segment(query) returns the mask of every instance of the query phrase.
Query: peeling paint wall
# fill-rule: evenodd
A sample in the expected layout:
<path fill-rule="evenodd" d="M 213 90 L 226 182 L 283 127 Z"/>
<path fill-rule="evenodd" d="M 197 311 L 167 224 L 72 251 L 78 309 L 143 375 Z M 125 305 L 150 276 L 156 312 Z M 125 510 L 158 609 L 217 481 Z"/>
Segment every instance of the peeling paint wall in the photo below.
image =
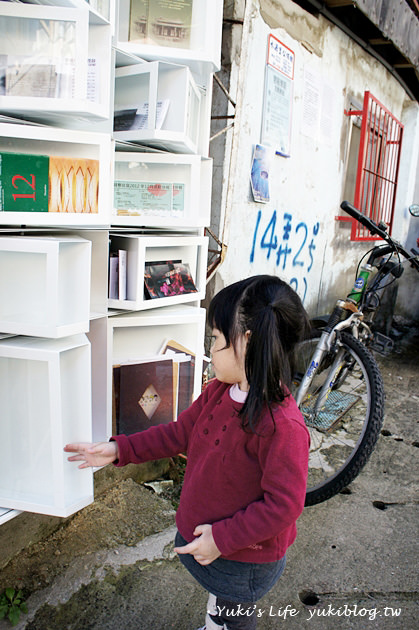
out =
<path fill-rule="evenodd" d="M 417 104 L 412 104 L 401 86 L 376 59 L 370 56 L 340 30 L 323 17 L 314 17 L 289 0 L 261 0 L 252 2 L 248 10 L 250 17 L 239 59 L 236 46 L 232 49 L 230 83 L 234 85 L 241 71 L 245 82 L 236 88 L 238 107 L 233 143 L 237 154 L 232 175 L 228 178 L 229 163 L 225 161 L 224 184 L 229 190 L 227 213 L 227 253 L 213 283 L 213 290 L 247 276 L 260 273 L 272 273 L 282 277 L 294 286 L 312 315 L 324 312 L 340 297 L 344 296 L 352 283 L 359 258 L 370 248 L 369 244 L 351 242 L 349 224 L 335 220 L 342 199 L 351 120 L 343 112 L 352 102 L 362 104 L 364 91 L 368 90 L 402 121 L 406 111 L 410 110 L 411 126 L 418 121 Z M 258 203 L 253 200 L 250 181 L 253 146 L 260 143 L 268 36 L 270 32 L 295 53 L 295 71 L 293 86 L 290 158 L 272 154 L 269 175 L 270 202 Z M 307 125 L 308 75 L 314 77 L 319 103 L 317 124 Z M 396 211 L 398 230 L 406 223 L 407 196 L 401 194 Z M 417 163 L 417 148 L 410 147 L 414 159 Z M 411 170 L 411 163 L 403 167 Z"/>

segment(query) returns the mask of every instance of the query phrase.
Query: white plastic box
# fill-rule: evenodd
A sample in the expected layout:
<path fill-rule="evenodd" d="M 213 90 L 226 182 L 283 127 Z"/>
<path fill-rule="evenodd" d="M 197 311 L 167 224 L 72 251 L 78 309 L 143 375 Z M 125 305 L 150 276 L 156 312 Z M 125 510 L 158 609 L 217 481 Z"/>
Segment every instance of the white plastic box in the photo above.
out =
<path fill-rule="evenodd" d="M 0 266 L 3 271 L 0 275 L 0 332 L 52 338 L 62 337 L 89 331 L 91 241 L 75 237 L 29 237 L 8 236 L 0 238 Z"/>
<path fill-rule="evenodd" d="M 206 286 L 206 267 L 208 247 L 208 237 L 202 236 L 140 236 L 114 232 L 110 234 L 111 250 L 116 252 L 122 250 L 127 252 L 126 275 L 126 300 L 109 298 L 108 303 L 109 309 L 135 310 L 155 309 L 171 305 L 192 302 L 197 302 L 205 298 Z M 147 299 L 144 286 L 144 279 L 146 263 L 159 262 L 165 261 L 180 261 L 188 266 L 197 291 L 183 294 Z"/>
<path fill-rule="evenodd" d="M 3 89 L 0 95 L 0 111 L 34 120 L 50 122 L 63 116 L 79 116 L 95 120 L 103 120 L 109 117 L 111 86 L 111 46 L 112 36 L 110 23 L 95 11 L 90 11 L 87 3 L 78 1 L 78 9 L 59 6 L 42 6 L 1 2 L 0 11 L 0 57 Z"/>
<path fill-rule="evenodd" d="M 195 366 L 194 371 L 193 394 L 195 400 L 202 392 L 202 381 L 206 311 L 202 308 L 198 308 L 187 305 L 179 305 L 142 312 L 134 312 L 108 317 L 108 354 L 109 358 L 107 391 L 108 395 L 108 410 L 112 409 L 112 374 L 113 366 L 126 362 L 134 362 L 140 359 L 146 359 L 158 355 L 167 341 L 173 340 L 195 354 Z M 109 410 L 108 420 L 108 432 L 112 431 L 112 415 Z"/>
<path fill-rule="evenodd" d="M 211 202 L 212 159 L 194 155 L 159 153 L 139 153 L 116 151 L 114 173 L 114 207 L 111 221 L 112 225 L 131 226 L 177 227 L 188 228 L 204 227 L 209 225 Z"/>
<path fill-rule="evenodd" d="M 111 202 L 113 189 L 112 182 L 113 157 L 111 137 L 105 133 L 94 133 L 42 126 L 0 123 L 0 157 L 2 161 L 0 180 L 1 195 L 0 200 L 0 225 L 71 227 L 109 226 Z M 21 160 L 19 170 L 13 171 L 13 159 Z M 12 163 L 6 171 L 3 167 L 6 158 Z M 54 158 L 55 161 L 45 166 L 46 158 Z M 5 190 L 9 190 L 6 205 L 4 198 Z M 38 165 L 37 156 L 42 157 Z"/>
<path fill-rule="evenodd" d="M 154 0 L 152 10 L 145 0 L 120 0 L 118 5 L 117 38 L 117 48 L 147 60 L 171 60 L 177 63 L 189 64 L 196 72 L 220 70 L 223 0 L 195 0 L 183 2 L 183 8 L 177 8 L 175 17 L 168 7 L 169 3 L 158 0 Z"/>
<path fill-rule="evenodd" d="M 2 507 L 63 517 L 70 515 L 93 501 L 93 476 L 92 469 L 79 470 L 76 464 L 67 461 L 68 454 L 62 451 L 66 443 L 91 440 L 91 411 L 90 346 L 84 334 L 58 340 L 18 337 L 0 341 L 0 406 L 2 413 L 0 432 L 3 453 L 0 459 L 0 503 Z"/>
<path fill-rule="evenodd" d="M 117 140 L 134 142 L 164 150 L 182 153 L 199 153 L 201 95 L 188 67 L 164 62 L 157 61 L 116 68 L 115 73 L 114 136 Z"/>

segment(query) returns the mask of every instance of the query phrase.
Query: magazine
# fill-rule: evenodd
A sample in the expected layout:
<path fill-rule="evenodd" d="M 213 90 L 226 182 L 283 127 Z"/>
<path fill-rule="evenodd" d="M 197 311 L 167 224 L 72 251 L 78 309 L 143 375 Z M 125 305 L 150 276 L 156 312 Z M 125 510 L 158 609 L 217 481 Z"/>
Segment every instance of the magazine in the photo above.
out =
<path fill-rule="evenodd" d="M 148 262 L 145 266 L 145 285 L 149 298 L 153 299 L 198 292 L 190 272 L 189 265 L 180 261 L 165 261 L 163 262 Z"/>

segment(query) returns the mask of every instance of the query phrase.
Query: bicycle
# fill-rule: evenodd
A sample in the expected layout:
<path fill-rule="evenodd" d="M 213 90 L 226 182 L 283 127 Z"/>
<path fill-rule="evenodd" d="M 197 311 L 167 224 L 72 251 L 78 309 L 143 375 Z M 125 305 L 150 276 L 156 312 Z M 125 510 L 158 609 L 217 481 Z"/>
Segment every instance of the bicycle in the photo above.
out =
<path fill-rule="evenodd" d="M 313 331 L 309 338 L 299 345 L 296 355 L 296 368 L 293 381 L 293 394 L 302 413 L 311 436 L 308 484 L 305 505 L 313 505 L 325 501 L 340 492 L 352 482 L 367 462 L 375 446 L 382 427 L 384 411 L 384 385 L 378 365 L 371 351 L 390 352 L 392 343 L 390 339 L 373 330 L 373 321 L 383 292 L 387 286 L 401 276 L 403 271 L 402 262 L 409 261 L 419 272 L 419 255 L 414 249 L 411 253 L 390 236 L 386 225 L 381 222 L 377 225 L 374 221 L 362 214 L 350 202 L 344 201 L 340 207 L 372 233 L 386 241 L 376 246 L 361 259 L 353 287 L 345 299 L 338 299 L 330 317 L 312 319 Z M 362 261 L 369 254 L 367 263 L 362 266 Z"/>

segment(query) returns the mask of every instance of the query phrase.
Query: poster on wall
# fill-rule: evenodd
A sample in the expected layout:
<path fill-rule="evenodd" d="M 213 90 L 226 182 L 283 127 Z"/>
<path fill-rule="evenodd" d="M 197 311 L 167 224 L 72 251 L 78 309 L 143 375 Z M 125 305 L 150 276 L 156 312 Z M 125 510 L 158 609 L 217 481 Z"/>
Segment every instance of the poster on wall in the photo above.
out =
<path fill-rule="evenodd" d="M 270 201 L 269 188 L 269 172 L 270 152 L 268 148 L 258 144 L 256 144 L 253 151 L 253 154 L 251 170 L 251 185 L 254 201 L 266 203 Z"/>
<path fill-rule="evenodd" d="M 274 36 L 270 34 L 268 38 L 268 49 L 265 77 L 261 139 L 261 144 L 273 147 L 277 154 L 287 157 L 290 155 L 293 86 L 295 57 L 294 52 Z"/>

